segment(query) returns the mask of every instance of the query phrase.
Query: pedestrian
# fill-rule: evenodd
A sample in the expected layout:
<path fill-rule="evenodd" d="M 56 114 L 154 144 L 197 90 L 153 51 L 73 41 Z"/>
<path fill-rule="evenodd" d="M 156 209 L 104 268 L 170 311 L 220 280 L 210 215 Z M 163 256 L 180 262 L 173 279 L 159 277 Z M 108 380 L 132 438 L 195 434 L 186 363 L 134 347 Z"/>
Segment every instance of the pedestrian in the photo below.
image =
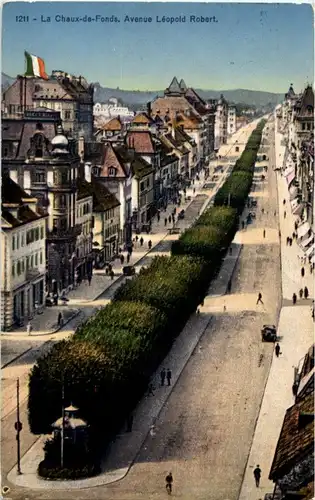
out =
<path fill-rule="evenodd" d="M 195 189 L 194 187 L 193 189 L 193 195 L 194 195 L 196 190 Z"/>
<path fill-rule="evenodd" d="M 311 264 L 309 270 L 310 270 L 310 274 L 312 274 L 313 270 L 313 266 Z"/>
<path fill-rule="evenodd" d="M 167 226 L 167 218 L 165 218 L 164 221 L 164 225 Z"/>
<path fill-rule="evenodd" d="M 280 346 L 278 342 L 275 347 L 275 353 L 277 358 L 279 357 L 280 353 Z"/>
<path fill-rule="evenodd" d="M 255 480 L 256 486 L 258 489 L 260 482 L 261 474 L 261 470 L 259 465 L 257 465 L 253 472 Z"/>
<path fill-rule="evenodd" d="M 160 221 L 160 214 L 158 211 L 157 216 L 157 220 L 159 224 Z"/>
<path fill-rule="evenodd" d="M 109 275 L 111 273 L 112 269 L 112 265 L 110 264 L 108 264 L 108 269 Z"/>
<path fill-rule="evenodd" d="M 266 235 L 266 231 L 264 228 L 263 233 L 263 237 L 264 239 Z"/>
<path fill-rule="evenodd" d="M 137 243 L 139 239 L 138 235 L 136 235 L 135 238 L 136 243 Z"/>
<path fill-rule="evenodd" d="M 278 212 L 274 211 L 274 217 L 278 214 L 276 213 Z"/>
<path fill-rule="evenodd" d="M 299 296 L 301 300 L 303 297 L 304 291 L 302 288 L 299 290 Z"/>
<path fill-rule="evenodd" d="M 259 302 L 260 303 L 263 305 L 262 296 L 263 295 L 259 292 L 256 304 L 257 306 Z"/>
<path fill-rule="evenodd" d="M 144 241 L 143 237 L 142 236 L 140 239 L 140 245 L 142 248 Z"/>
<path fill-rule="evenodd" d="M 152 247 L 152 242 L 150 239 L 148 242 L 148 245 L 149 251 Z"/>
<path fill-rule="evenodd" d="M 286 217 L 286 211 L 284 211 L 284 220 Z"/>
<path fill-rule="evenodd" d="M 231 291 L 231 280 L 230 279 L 227 286 L 227 290 L 229 294 Z"/>
<path fill-rule="evenodd" d="M 166 372 L 165 368 L 163 368 L 160 374 L 161 382 L 161 386 L 164 386 L 165 376 L 166 378 Z"/>
<path fill-rule="evenodd" d="M 88 275 L 88 281 L 89 287 L 91 284 L 92 276 L 90 275 Z"/>
<path fill-rule="evenodd" d="M 264 208 L 261 209 L 262 214 L 264 214 Z"/>
<path fill-rule="evenodd" d="M 63 313 L 59 312 L 57 322 L 58 326 L 61 326 L 63 322 L 62 314 Z"/>
<path fill-rule="evenodd" d="M 130 261 L 130 254 L 128 253 L 126 259 L 128 265 Z"/>
<path fill-rule="evenodd" d="M 229 250 L 229 255 L 232 255 L 232 248 L 230 245 Z"/>
<path fill-rule="evenodd" d="M 169 223 L 171 223 L 172 217 L 171 219 L 171 215 L 169 215 L 168 220 Z"/>
<path fill-rule="evenodd" d="M 302 279 L 305 275 L 305 269 L 303 266 L 301 269 L 301 273 Z"/>
<path fill-rule="evenodd" d="M 120 256 L 120 260 L 122 266 L 124 263 L 124 255 L 122 254 Z"/>
<path fill-rule="evenodd" d="M 169 387 L 171 384 L 171 380 L 172 374 L 170 369 L 168 369 L 166 375 L 167 380 L 168 384 Z"/>
<path fill-rule="evenodd" d="M 244 231 L 245 224 L 244 220 L 243 222 L 242 220 L 242 228 Z"/>
<path fill-rule="evenodd" d="M 114 278 L 114 274 L 115 275 L 113 270 L 111 270 L 110 273 L 111 280 L 115 279 Z"/>
<path fill-rule="evenodd" d="M 27 325 L 27 332 L 28 336 L 31 336 L 32 329 L 33 329 L 30 320 Z"/>
<path fill-rule="evenodd" d="M 287 237 L 286 242 L 287 245 L 289 245 L 289 241 L 290 239 L 291 238 Z"/>
<path fill-rule="evenodd" d="M 148 386 L 148 395 L 150 395 L 154 396 L 154 388 L 152 383 L 151 382 Z"/>
<path fill-rule="evenodd" d="M 284 198 L 283 203 L 284 206 L 286 204 L 286 200 Z"/>
<path fill-rule="evenodd" d="M 55 293 L 53 295 L 53 303 L 56 307 L 58 304 L 58 295 L 59 294 Z"/>
<path fill-rule="evenodd" d="M 295 293 L 294 292 L 292 297 L 293 305 L 295 305 L 297 301 L 297 297 Z"/>
<path fill-rule="evenodd" d="M 133 417 L 134 419 L 132 412 L 127 418 L 127 432 L 131 432 L 132 431 L 133 421 Z"/>
<path fill-rule="evenodd" d="M 279 229 L 278 235 L 279 233 L 279 238 L 281 238 L 281 231 Z"/>
<path fill-rule="evenodd" d="M 293 241 L 291 237 L 289 240 L 290 247 L 291 246 L 292 246 Z"/>
<path fill-rule="evenodd" d="M 169 495 L 171 495 L 172 491 L 173 477 L 171 472 L 169 472 L 165 479 L 166 483 L 166 489 Z"/>
<path fill-rule="evenodd" d="M 308 299 L 309 293 L 308 289 L 305 285 L 304 292 L 304 298 L 307 299 Z"/>

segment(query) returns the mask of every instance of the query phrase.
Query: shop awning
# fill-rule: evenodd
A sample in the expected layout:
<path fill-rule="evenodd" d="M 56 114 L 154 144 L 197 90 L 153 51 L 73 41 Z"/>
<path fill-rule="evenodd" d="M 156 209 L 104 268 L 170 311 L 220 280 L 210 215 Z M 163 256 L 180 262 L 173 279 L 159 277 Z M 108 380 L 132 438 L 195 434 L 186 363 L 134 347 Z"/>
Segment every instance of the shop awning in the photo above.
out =
<path fill-rule="evenodd" d="M 308 238 L 306 239 L 301 241 L 300 244 L 303 248 L 306 248 L 313 240 L 314 242 L 314 234 L 313 234 Z"/>
<path fill-rule="evenodd" d="M 314 243 L 307 249 L 308 250 L 304 253 L 308 256 L 306 257 L 310 257 L 314 254 L 315 250 L 315 244 Z"/>
<path fill-rule="evenodd" d="M 298 238 L 302 238 L 307 234 L 310 229 L 310 226 L 308 222 L 304 222 L 303 224 L 298 227 L 297 232 L 297 236 Z"/>

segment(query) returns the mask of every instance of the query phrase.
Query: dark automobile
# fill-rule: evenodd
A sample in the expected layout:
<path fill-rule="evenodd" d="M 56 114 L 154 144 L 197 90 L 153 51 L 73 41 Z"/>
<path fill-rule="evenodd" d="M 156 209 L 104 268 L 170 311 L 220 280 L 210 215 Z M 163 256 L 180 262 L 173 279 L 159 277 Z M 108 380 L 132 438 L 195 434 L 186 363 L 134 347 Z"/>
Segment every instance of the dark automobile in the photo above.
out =
<path fill-rule="evenodd" d="M 134 266 L 124 266 L 123 269 L 123 275 L 126 276 L 131 276 L 135 275 L 135 270 Z"/>
<path fill-rule="evenodd" d="M 261 331 L 262 339 L 263 342 L 276 342 L 277 338 L 276 328 L 275 325 L 263 325 L 263 327 Z"/>

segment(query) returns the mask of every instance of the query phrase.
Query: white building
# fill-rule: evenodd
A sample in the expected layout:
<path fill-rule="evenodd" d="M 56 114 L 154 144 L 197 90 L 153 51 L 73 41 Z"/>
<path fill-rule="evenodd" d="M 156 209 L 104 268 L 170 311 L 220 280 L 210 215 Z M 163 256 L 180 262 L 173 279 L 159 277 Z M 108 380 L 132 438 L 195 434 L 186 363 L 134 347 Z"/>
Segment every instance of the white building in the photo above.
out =
<path fill-rule="evenodd" d="M 227 129 L 227 133 L 228 135 L 232 135 L 236 130 L 236 108 L 233 106 L 229 106 L 228 109 L 228 116 Z"/>
<path fill-rule="evenodd" d="M 23 190 L 11 179 L 6 175 L 2 175 L 2 181 L 1 254 L 1 330 L 7 330 L 14 326 L 27 322 L 44 304 L 46 263 L 46 216 L 37 207 L 37 200 Z"/>
<path fill-rule="evenodd" d="M 222 93 L 221 96 L 217 104 L 215 118 L 215 150 L 218 150 L 222 144 L 226 144 L 227 140 L 228 130 L 227 132 L 228 124 L 228 104 L 224 97 Z"/>
<path fill-rule="evenodd" d="M 99 103 L 94 104 L 93 110 L 93 114 L 95 117 L 99 117 L 110 120 L 111 119 L 119 116 L 122 118 L 130 118 L 134 116 L 134 112 L 127 107 L 121 106 L 118 105 L 118 100 L 114 98 L 109 99 L 109 103 L 105 104 Z"/>

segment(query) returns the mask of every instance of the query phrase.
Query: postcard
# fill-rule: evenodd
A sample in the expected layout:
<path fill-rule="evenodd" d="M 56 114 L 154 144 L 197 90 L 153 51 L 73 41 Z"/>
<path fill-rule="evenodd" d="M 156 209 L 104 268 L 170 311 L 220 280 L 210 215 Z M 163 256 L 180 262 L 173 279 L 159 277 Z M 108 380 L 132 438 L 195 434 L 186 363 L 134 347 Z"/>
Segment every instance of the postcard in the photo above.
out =
<path fill-rule="evenodd" d="M 184 500 L 277 500 L 314 498 L 314 267 L 315 263 L 314 144 L 314 29 L 311 4 L 152 2 L 8 2 L 3 5 L 2 31 L 1 260 L 1 364 L 2 370 L 1 495 L 7 500 L 155 500 L 170 496 Z"/>

